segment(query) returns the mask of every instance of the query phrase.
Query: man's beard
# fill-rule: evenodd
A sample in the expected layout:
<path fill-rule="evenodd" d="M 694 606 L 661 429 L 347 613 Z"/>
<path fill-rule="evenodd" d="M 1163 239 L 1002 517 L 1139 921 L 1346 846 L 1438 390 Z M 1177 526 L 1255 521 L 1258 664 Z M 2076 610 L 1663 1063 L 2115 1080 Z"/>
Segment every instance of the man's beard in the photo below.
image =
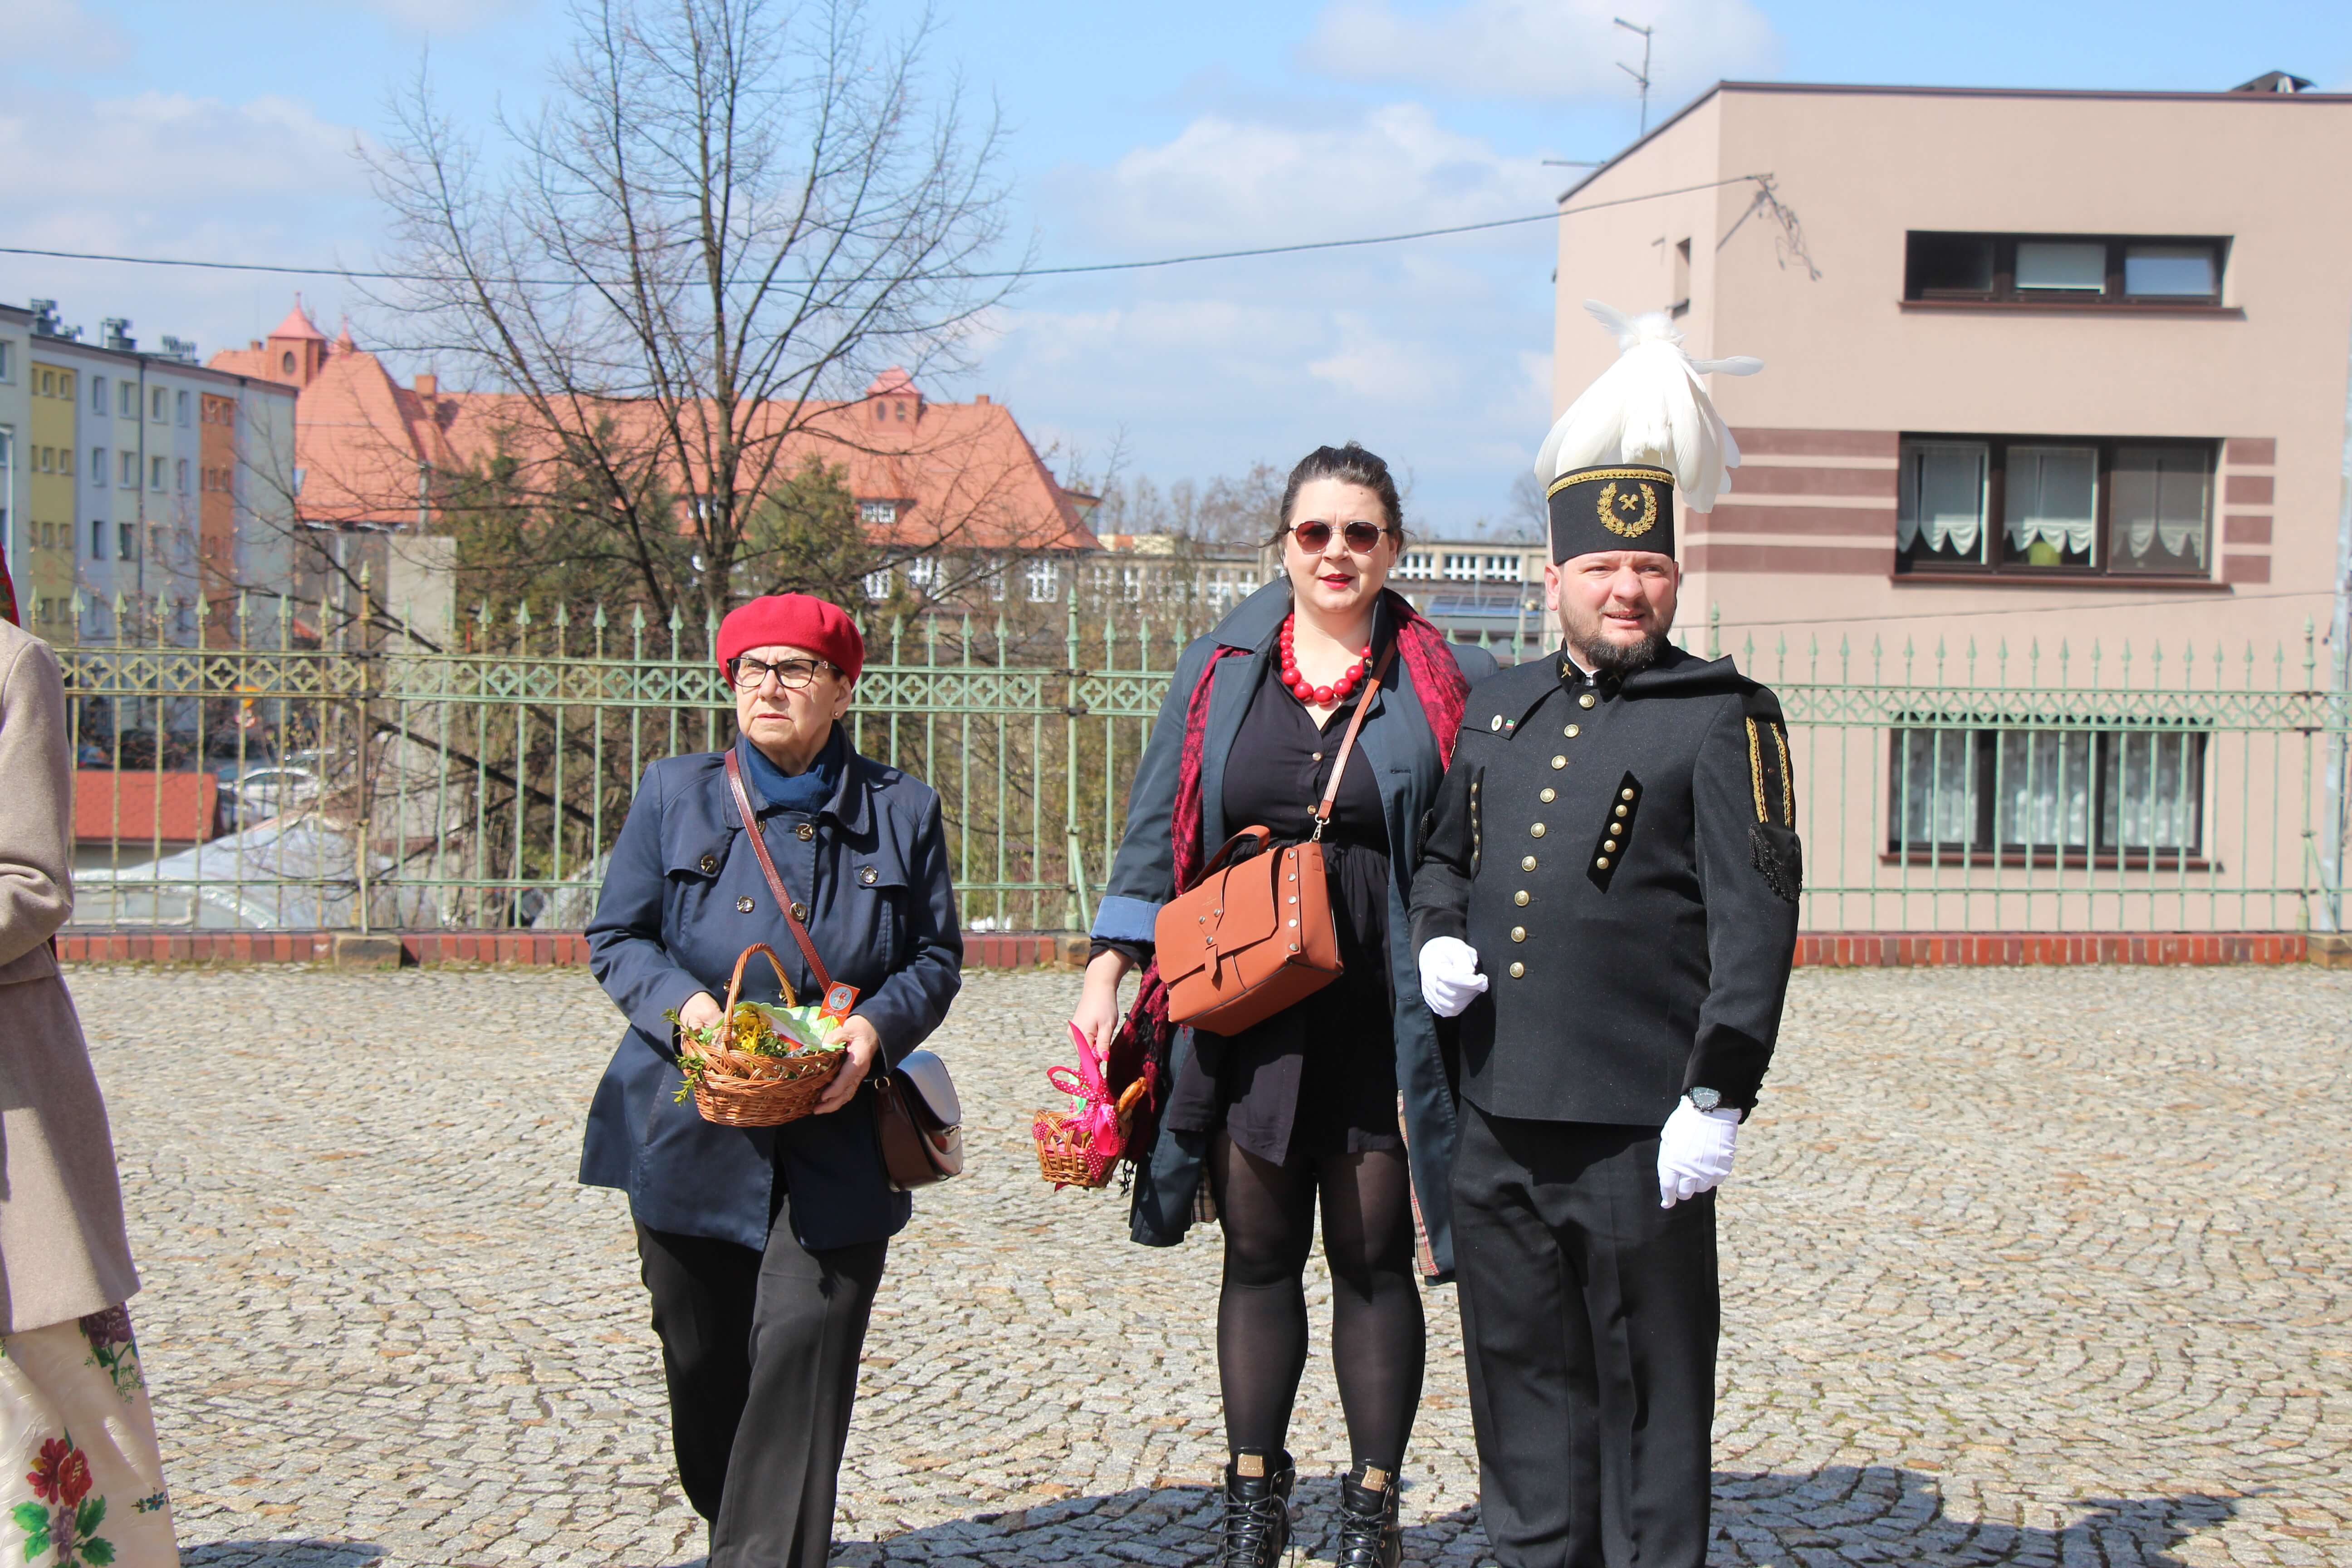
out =
<path fill-rule="evenodd" d="M 1581 663 L 1597 672 L 1627 677 L 1654 664 L 1663 651 L 1668 639 L 1664 632 L 1654 632 L 1631 644 L 1622 644 L 1601 637 L 1588 640 L 1570 637 L 1570 646 Z"/>

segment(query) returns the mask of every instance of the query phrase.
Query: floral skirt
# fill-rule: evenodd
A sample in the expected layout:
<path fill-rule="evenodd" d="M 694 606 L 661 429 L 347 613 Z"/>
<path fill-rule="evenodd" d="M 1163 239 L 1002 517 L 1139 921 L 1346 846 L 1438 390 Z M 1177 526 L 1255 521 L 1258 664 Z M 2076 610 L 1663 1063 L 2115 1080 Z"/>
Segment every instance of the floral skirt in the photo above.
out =
<path fill-rule="evenodd" d="M 176 1568 L 178 1558 L 152 1416 L 127 1309 L 119 1305 L 81 1320 L 0 1336 L 0 1568 Z"/>

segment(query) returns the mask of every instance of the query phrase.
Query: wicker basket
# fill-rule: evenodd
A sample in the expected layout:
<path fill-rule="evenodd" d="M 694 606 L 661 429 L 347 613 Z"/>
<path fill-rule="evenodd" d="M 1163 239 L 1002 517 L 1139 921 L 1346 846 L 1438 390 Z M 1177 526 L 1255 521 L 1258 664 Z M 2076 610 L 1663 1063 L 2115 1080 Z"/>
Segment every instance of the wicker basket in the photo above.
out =
<path fill-rule="evenodd" d="M 781 1058 L 730 1050 L 696 1051 L 707 1064 L 696 1083 L 693 1099 L 698 1111 L 709 1122 L 733 1127 L 762 1127 L 781 1125 L 808 1115 L 833 1080 L 848 1052 L 838 1047 Z M 731 1025 L 746 964 L 754 953 L 764 954 L 775 971 L 786 1005 L 797 1005 L 796 996 L 773 949 L 759 942 L 744 950 L 733 966 L 721 1018 Z"/>
<path fill-rule="evenodd" d="M 1057 1185 L 1096 1190 L 1108 1185 L 1118 1162 L 1124 1153 L 1135 1107 L 1147 1088 L 1139 1078 L 1122 1093 L 1117 1106 L 1118 1146 L 1106 1151 L 1092 1146 L 1085 1131 L 1072 1124 L 1076 1118 L 1069 1111 L 1042 1110 L 1036 1113 L 1032 1127 L 1043 1178 Z"/>

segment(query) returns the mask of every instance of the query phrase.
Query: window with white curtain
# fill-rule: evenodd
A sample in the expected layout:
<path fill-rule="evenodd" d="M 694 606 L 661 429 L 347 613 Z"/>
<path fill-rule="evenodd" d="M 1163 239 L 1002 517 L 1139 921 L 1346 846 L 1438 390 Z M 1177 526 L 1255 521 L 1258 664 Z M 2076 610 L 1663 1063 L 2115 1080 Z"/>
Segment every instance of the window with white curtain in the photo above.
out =
<path fill-rule="evenodd" d="M 1049 557 L 1037 557 L 1029 562 L 1025 573 L 1027 597 L 1033 603 L 1051 602 L 1059 595 L 1059 564 Z"/>
<path fill-rule="evenodd" d="M 2217 441 L 2157 441 L 2128 437 L 1972 437 L 1937 435 L 1902 438 L 1897 487 L 1897 571 L 2208 576 Z"/>
<path fill-rule="evenodd" d="M 2005 479 L 2004 526 L 2010 550 L 2032 565 L 2089 564 L 2095 534 L 2099 452 L 2095 447 L 2013 445 L 2008 448 Z"/>
<path fill-rule="evenodd" d="M 2211 506 L 2211 453 L 2210 447 L 2163 445 L 2118 445 L 2116 454 L 2110 500 L 2112 521 L 2108 548 L 2110 570 L 2120 572 L 2202 572 L 2206 565 L 2207 522 Z"/>
<path fill-rule="evenodd" d="M 1898 478 L 1898 550 L 1909 555 L 1918 546 L 1935 557 L 1953 561 L 1981 562 L 1984 554 L 1984 524 L 1990 447 L 1987 442 L 1920 440 L 1903 443 Z"/>
<path fill-rule="evenodd" d="M 862 584 L 866 596 L 871 601 L 879 602 L 888 598 L 891 590 L 892 573 L 886 568 L 865 574 Z"/>
<path fill-rule="evenodd" d="M 1919 728 L 1894 730 L 1890 754 L 1888 850 L 1905 856 L 2000 855 L 2147 863 L 2201 854 L 2206 733 L 2174 728 L 2099 731 L 2084 729 Z"/>

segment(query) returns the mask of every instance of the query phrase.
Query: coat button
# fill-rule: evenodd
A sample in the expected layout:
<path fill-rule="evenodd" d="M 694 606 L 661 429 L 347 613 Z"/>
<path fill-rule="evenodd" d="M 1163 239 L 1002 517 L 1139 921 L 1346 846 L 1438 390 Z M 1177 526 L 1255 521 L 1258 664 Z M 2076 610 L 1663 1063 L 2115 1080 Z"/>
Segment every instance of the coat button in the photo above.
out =
<path fill-rule="evenodd" d="M 1523 963 L 1515 962 L 1509 967 L 1508 973 L 1513 978 L 1519 978 L 1524 976 L 1525 967 Z"/>
<path fill-rule="evenodd" d="M 1539 792 L 1539 799 L 1542 803 L 1549 804 L 1556 800 L 1556 790 L 1548 787 Z"/>
<path fill-rule="evenodd" d="M 1545 835 L 1546 829 L 1545 825 L 1539 821 L 1532 825 L 1529 831 L 1532 837 L 1539 838 Z"/>
<path fill-rule="evenodd" d="M 719 862 L 715 854 L 706 853 L 700 857 L 698 863 L 699 869 L 706 875 L 715 875 L 719 868 Z"/>
<path fill-rule="evenodd" d="M 1578 701 L 1580 707 L 1589 710 L 1595 706 L 1597 700 L 1594 694 L 1589 691 L 1580 695 Z"/>
<path fill-rule="evenodd" d="M 795 827 L 795 837 L 803 843 L 812 840 L 816 833 L 813 824 L 803 823 Z"/>
<path fill-rule="evenodd" d="M 736 905 L 739 912 L 747 913 L 752 912 L 756 907 L 754 899 L 748 895 L 739 897 Z"/>
<path fill-rule="evenodd" d="M 866 886 L 874 886 L 877 880 L 877 873 L 876 869 L 870 867 L 862 869 L 860 876 L 861 882 Z"/>
<path fill-rule="evenodd" d="M 1526 939 L 1526 931 L 1524 927 L 1515 926 L 1511 931 L 1510 934 L 1511 940 L 1515 942 L 1523 942 Z"/>
<path fill-rule="evenodd" d="M 1568 760 L 1563 753 L 1553 757 L 1550 764 L 1555 770 L 1564 768 Z"/>
<path fill-rule="evenodd" d="M 1621 799 L 1627 802 L 1632 802 L 1635 797 L 1635 792 L 1631 786 L 1621 790 Z"/>
<path fill-rule="evenodd" d="M 1528 890 L 1520 889 L 1514 894 L 1514 901 L 1516 905 L 1523 907 L 1528 904 L 1530 896 Z"/>
<path fill-rule="evenodd" d="M 1573 722 L 1565 727 L 1563 733 L 1568 738 L 1577 738 L 1580 733 L 1580 726 Z"/>
<path fill-rule="evenodd" d="M 1613 815 L 1618 818 L 1623 818 L 1628 815 L 1629 807 L 1620 803 L 1614 809 Z"/>
<path fill-rule="evenodd" d="M 1617 841 L 1612 838 L 1604 843 L 1603 847 L 1604 853 L 1614 854 L 1619 847 Z"/>
<path fill-rule="evenodd" d="M 1604 870 L 1608 869 L 1612 861 L 1604 855 L 1596 859 L 1596 868 Z"/>
<path fill-rule="evenodd" d="M 1521 862 L 1521 870 L 1531 872 L 1537 868 L 1538 862 L 1536 857 L 1532 855 L 1524 856 Z"/>
<path fill-rule="evenodd" d="M 796 900 L 792 906 L 792 914 L 795 920 L 804 922 L 808 915 L 807 906 Z"/>

